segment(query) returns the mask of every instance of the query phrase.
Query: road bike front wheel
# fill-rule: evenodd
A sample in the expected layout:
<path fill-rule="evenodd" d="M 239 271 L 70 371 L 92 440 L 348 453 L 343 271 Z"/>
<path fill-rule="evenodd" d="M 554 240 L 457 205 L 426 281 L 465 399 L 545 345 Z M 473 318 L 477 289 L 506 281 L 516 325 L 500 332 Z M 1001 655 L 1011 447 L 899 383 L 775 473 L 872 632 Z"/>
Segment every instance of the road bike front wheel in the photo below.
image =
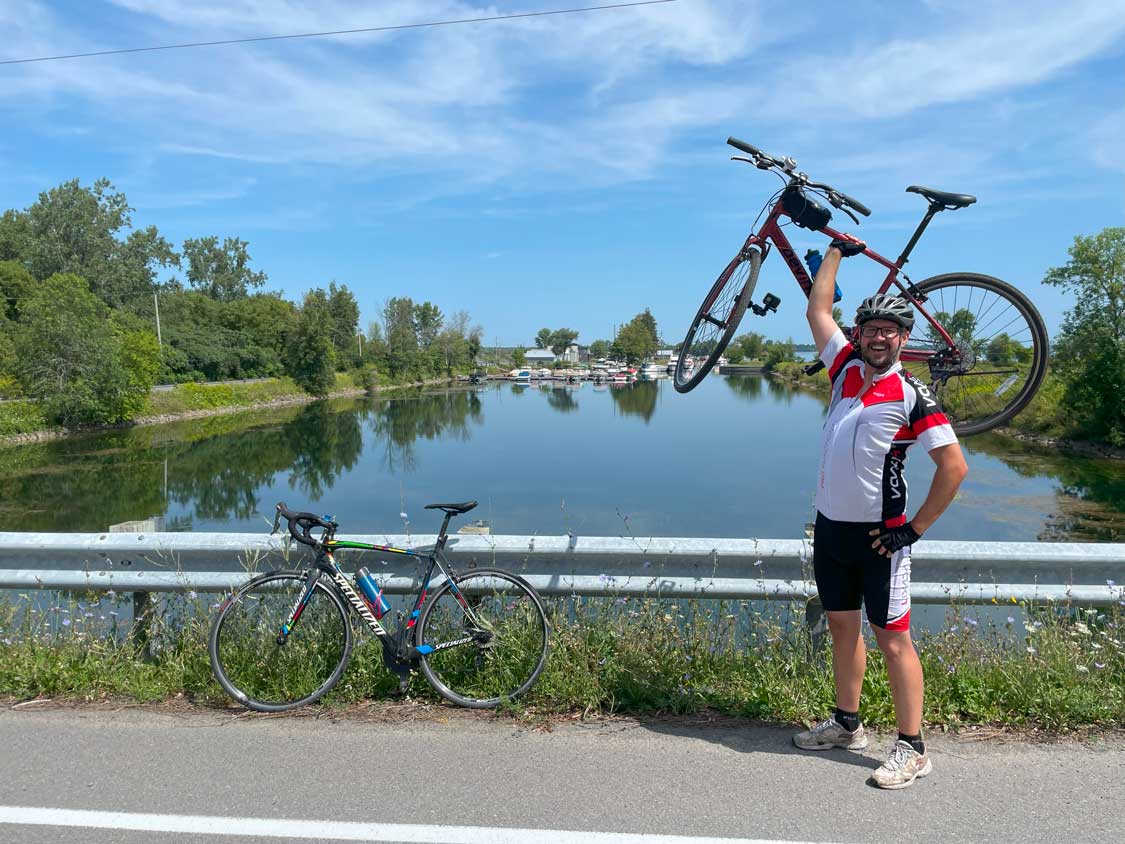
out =
<path fill-rule="evenodd" d="M 1041 316 L 1026 295 L 1010 284 L 989 276 L 967 273 L 934 276 L 918 283 L 916 288 L 927 311 L 952 337 L 956 346 L 952 349 L 927 320 L 918 319 L 903 356 L 908 359 L 909 352 L 926 352 L 930 386 L 960 436 L 980 433 L 1005 424 L 1032 400 L 1045 375 L 1049 354 L 1049 338 Z"/>
<path fill-rule="evenodd" d="M 351 652 L 352 636 L 345 605 L 335 588 L 321 578 L 286 636 L 282 628 L 304 595 L 311 572 L 282 571 L 266 573 L 244 584 L 223 602 L 212 621 L 209 639 L 209 654 L 213 672 L 223 690 L 241 704 L 258 711 L 279 712 L 294 709 L 316 701 L 335 686 L 343 674 Z"/>
<path fill-rule="evenodd" d="M 673 385 L 678 392 L 687 393 L 702 382 L 728 346 L 748 306 L 758 279 L 762 257 L 758 249 L 747 249 L 734 258 L 719 276 L 703 301 L 680 348 L 673 376 Z M 705 356 L 705 362 L 697 366 L 687 366 L 688 357 Z"/>
<path fill-rule="evenodd" d="M 549 625 L 541 599 L 533 588 L 521 577 L 496 569 L 480 569 L 444 581 L 422 611 L 416 634 L 422 672 L 437 692 L 452 703 L 471 708 L 492 708 L 527 691 L 535 682 L 545 666 L 549 649 Z"/>

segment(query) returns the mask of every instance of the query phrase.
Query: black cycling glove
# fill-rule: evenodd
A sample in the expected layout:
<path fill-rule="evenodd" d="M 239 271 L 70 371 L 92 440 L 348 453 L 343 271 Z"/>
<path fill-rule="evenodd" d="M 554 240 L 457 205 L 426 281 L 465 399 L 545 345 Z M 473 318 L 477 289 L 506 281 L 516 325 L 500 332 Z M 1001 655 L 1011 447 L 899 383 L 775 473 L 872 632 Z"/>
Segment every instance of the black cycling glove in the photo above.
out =
<path fill-rule="evenodd" d="M 832 241 L 829 248 L 835 248 L 839 250 L 843 257 L 850 257 L 861 253 L 867 248 L 864 242 L 840 239 L 839 238 Z"/>
<path fill-rule="evenodd" d="M 882 529 L 872 546 L 878 550 L 880 546 L 884 550 L 891 554 L 907 546 L 914 544 L 921 536 L 908 522 L 900 526 Z"/>

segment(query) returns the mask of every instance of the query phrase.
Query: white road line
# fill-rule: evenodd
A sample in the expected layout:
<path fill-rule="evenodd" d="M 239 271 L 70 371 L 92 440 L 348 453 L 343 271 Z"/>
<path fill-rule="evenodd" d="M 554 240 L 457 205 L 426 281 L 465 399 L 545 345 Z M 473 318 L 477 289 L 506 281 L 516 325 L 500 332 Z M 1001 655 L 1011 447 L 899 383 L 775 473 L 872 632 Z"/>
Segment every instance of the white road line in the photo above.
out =
<path fill-rule="evenodd" d="M 375 842 L 409 841 L 424 844 L 707 844 L 814 844 L 818 843 L 757 839 L 557 830 L 396 824 L 187 815 L 170 815 L 76 810 L 36 807 L 0 806 L 0 824 L 15 824 L 233 836 L 259 836 L 323 841 L 332 840 Z"/>

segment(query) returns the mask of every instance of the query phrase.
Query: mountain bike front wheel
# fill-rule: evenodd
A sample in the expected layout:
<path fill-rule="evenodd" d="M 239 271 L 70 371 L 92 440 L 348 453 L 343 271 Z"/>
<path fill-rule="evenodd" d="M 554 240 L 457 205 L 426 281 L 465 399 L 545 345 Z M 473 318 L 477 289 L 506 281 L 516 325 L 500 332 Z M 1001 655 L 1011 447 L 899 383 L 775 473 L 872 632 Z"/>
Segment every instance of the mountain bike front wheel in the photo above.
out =
<path fill-rule="evenodd" d="M 435 690 L 452 703 L 471 708 L 492 708 L 527 691 L 535 682 L 545 666 L 549 648 L 549 625 L 541 599 L 532 587 L 520 577 L 497 569 L 479 569 L 446 581 L 439 587 L 423 610 L 418 625 L 416 639 L 422 672 Z"/>
<path fill-rule="evenodd" d="M 930 378 L 923 372 L 915 373 L 928 382 L 959 435 L 966 436 L 983 432 L 1005 424 L 1032 400 L 1045 375 L 1049 354 L 1049 339 L 1042 318 L 1027 296 L 1010 284 L 989 276 L 969 273 L 955 273 L 931 277 L 918 283 L 916 289 L 929 314 L 944 327 L 956 344 L 952 348 L 927 321 L 918 320 L 903 355 L 908 371 L 911 367 L 910 352 L 925 354 Z"/>
<path fill-rule="evenodd" d="M 681 346 L 673 376 L 673 385 L 678 392 L 687 393 L 702 382 L 728 346 L 748 306 L 758 279 L 762 257 L 758 250 L 752 248 L 743 251 L 728 264 L 707 294 L 694 319 Z M 689 366 L 687 360 L 696 355 L 705 356 L 705 361 L 697 366 Z"/>
<path fill-rule="evenodd" d="M 294 624 L 285 636 L 282 629 L 304 595 L 311 572 L 283 571 L 266 573 L 244 584 L 224 601 L 213 619 L 209 637 L 209 654 L 213 672 L 223 690 L 241 704 L 260 712 L 288 711 L 316 701 L 335 686 L 343 674 L 351 652 L 352 636 L 345 605 L 336 589 L 322 579 L 318 581 Z"/>

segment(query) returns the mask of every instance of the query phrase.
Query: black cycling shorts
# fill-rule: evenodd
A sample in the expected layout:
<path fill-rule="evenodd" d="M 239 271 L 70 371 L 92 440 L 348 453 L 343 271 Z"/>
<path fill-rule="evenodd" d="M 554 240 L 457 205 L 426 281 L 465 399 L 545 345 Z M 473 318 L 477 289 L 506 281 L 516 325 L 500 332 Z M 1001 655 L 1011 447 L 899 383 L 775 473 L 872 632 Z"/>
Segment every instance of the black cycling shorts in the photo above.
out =
<path fill-rule="evenodd" d="M 871 547 L 875 538 L 869 532 L 882 527 L 880 523 L 834 521 L 817 512 L 813 544 L 814 574 L 821 602 L 826 611 L 856 611 L 864 605 L 870 624 L 891 630 L 909 630 L 910 602 L 910 545 L 901 549 L 888 558 Z"/>

